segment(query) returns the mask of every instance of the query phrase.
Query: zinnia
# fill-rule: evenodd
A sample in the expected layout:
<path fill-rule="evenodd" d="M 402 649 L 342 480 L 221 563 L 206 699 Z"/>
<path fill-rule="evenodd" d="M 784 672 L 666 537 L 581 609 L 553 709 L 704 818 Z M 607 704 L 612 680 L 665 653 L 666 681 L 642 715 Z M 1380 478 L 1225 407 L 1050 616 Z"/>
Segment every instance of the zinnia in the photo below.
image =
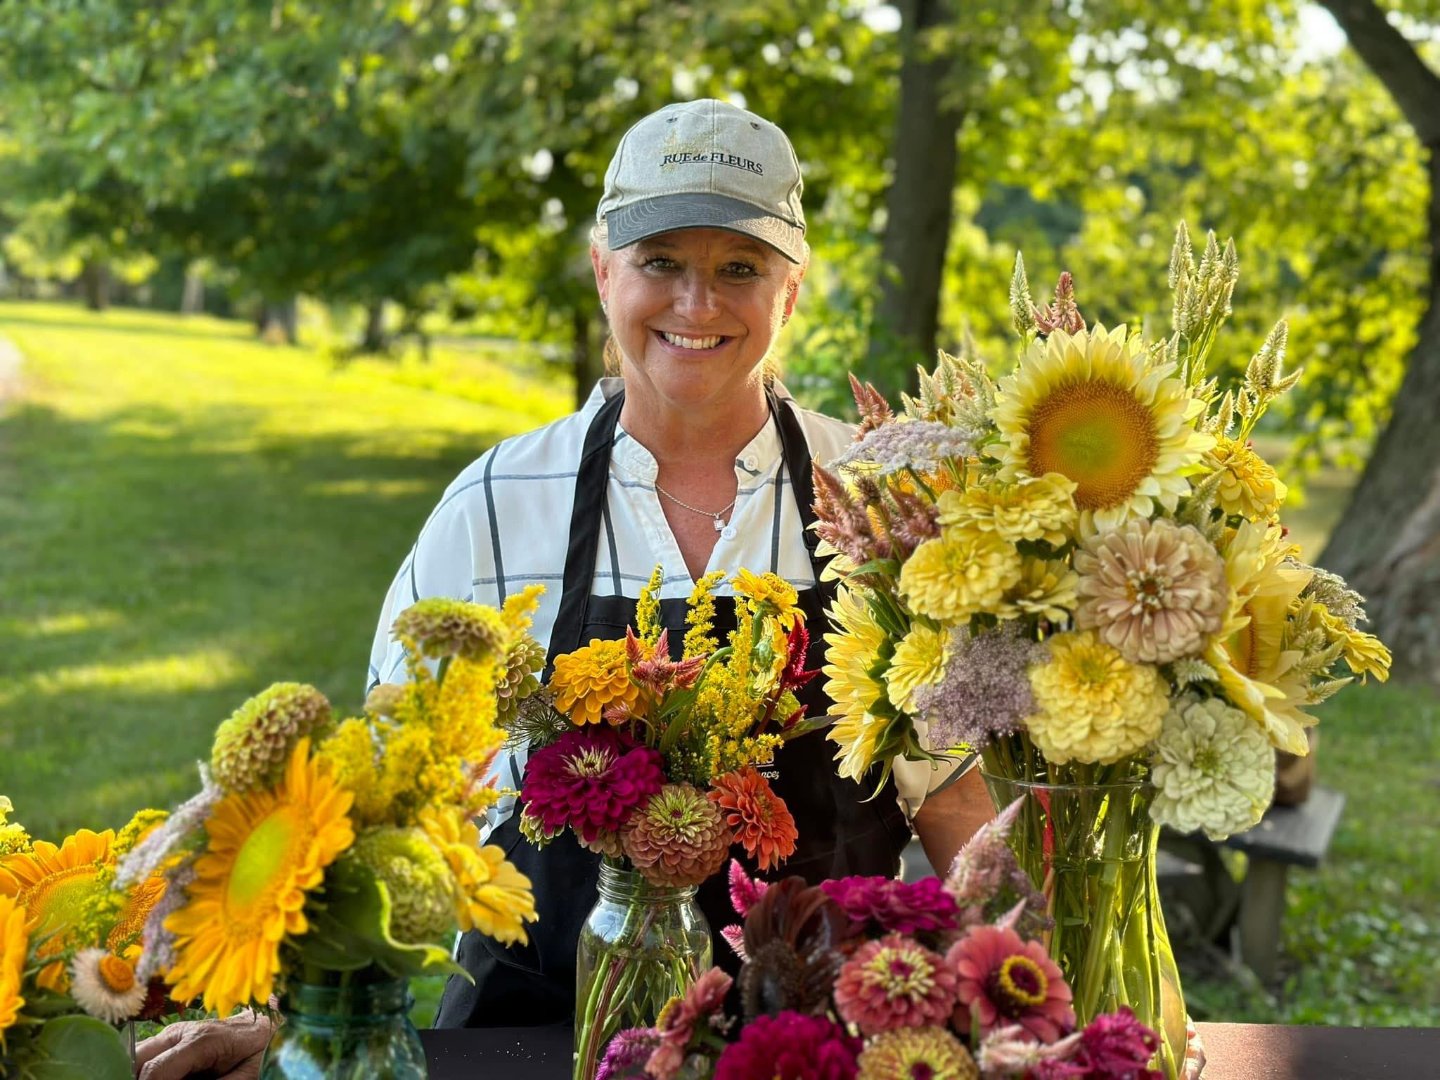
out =
<path fill-rule="evenodd" d="M 876 925 L 881 931 L 907 935 L 955 929 L 958 917 L 958 907 L 955 899 L 936 878 L 931 877 L 912 883 L 881 876 L 851 876 L 822 882 L 820 886 L 847 914 L 859 926 Z"/>
<path fill-rule="evenodd" d="M 879 940 L 865 943 L 841 969 L 833 991 L 836 1008 L 844 1020 L 857 1026 L 864 1035 L 871 1035 L 898 1028 L 942 1024 L 953 1010 L 958 979 L 955 972 L 940 955 L 899 934 L 891 934 Z"/>
<path fill-rule="evenodd" d="M 1159 734 L 1169 699 L 1168 684 L 1151 665 L 1130 665 L 1118 651 L 1098 639 L 1093 630 L 1060 634 L 1049 641 L 1049 661 L 1032 666 L 1028 675 L 1038 711 L 1027 719 L 1028 733 L 1049 762 L 1058 764 L 1070 761 L 1113 763 L 1141 749 Z"/>
<path fill-rule="evenodd" d="M 953 1021 L 960 1030 L 969 1030 L 972 1016 L 978 1021 L 982 1037 L 1001 1025 L 1017 1024 L 1041 1042 L 1052 1043 L 1075 1026 L 1071 991 L 1061 972 L 1039 942 L 1022 940 L 1012 929 L 983 924 L 973 928 L 951 948 L 945 959 L 958 975 L 958 1007 Z"/>
<path fill-rule="evenodd" d="M 967 1049 L 951 1033 L 940 1027 L 895 1029 L 883 1033 L 870 1042 L 859 1058 L 859 1080 L 978 1080 L 979 1070 Z"/>
<path fill-rule="evenodd" d="M 785 1011 L 775 1016 L 761 1015 L 742 1029 L 739 1038 L 722 1052 L 716 1064 L 714 1080 L 755 1080 L 761 1076 L 769 1080 L 854 1080 L 857 1074 L 857 1058 L 862 1046 L 861 1039 L 850 1037 L 831 1020 Z"/>
<path fill-rule="evenodd" d="M 760 871 L 769 870 L 794 853 L 798 832 L 794 819 L 782 799 L 777 796 L 757 770 L 749 766 L 717 778 L 708 796 L 724 811 L 727 823 L 748 854 L 755 858 Z"/>
<path fill-rule="evenodd" d="M 549 686 L 555 692 L 555 708 L 569 716 L 576 725 L 599 724 L 607 710 L 617 708 L 628 714 L 639 700 L 640 688 L 632 681 L 624 641 L 594 639 L 587 646 L 556 658 Z"/>
<path fill-rule="evenodd" d="M 1267 736 L 1244 712 L 1217 698 L 1204 699 L 1189 692 L 1172 703 L 1156 745 L 1150 780 L 1157 791 L 1151 810 L 1154 820 L 1182 832 L 1204 831 L 1216 840 L 1257 824 L 1270 802 L 1274 792 L 1274 756 Z"/>
<path fill-rule="evenodd" d="M 569 731 L 548 746 L 530 753 L 521 790 L 527 813 L 538 819 L 551 834 L 572 826 L 584 841 L 592 843 L 601 832 L 618 832 L 635 812 L 660 790 L 665 780 L 659 752 L 632 744 L 612 728 L 604 727 Z"/>
<path fill-rule="evenodd" d="M 1099 1015 L 1082 1031 L 1075 1063 L 1084 1069 L 1082 1074 L 1086 1079 L 1161 1080 L 1163 1073 L 1147 1068 L 1160 1042 L 1156 1033 L 1139 1022 L 1128 1007 L 1122 1005 L 1118 1012 Z"/>
<path fill-rule="evenodd" d="M 648 1060 L 647 1070 L 661 1080 L 670 1080 L 679 1070 L 684 1061 L 685 1053 L 697 1027 L 709 1023 L 711 1017 L 721 1010 L 732 983 L 731 977 L 719 968 L 709 968 L 680 996 L 672 999 L 662 1010 L 657 1022 L 659 1043 Z"/>
<path fill-rule="evenodd" d="M 680 886 L 697 885 L 718 871 L 726 858 L 732 838 L 721 812 L 699 790 L 688 784 L 667 784 L 633 817 L 622 835 L 625 853 L 648 881 L 659 885 Z"/>

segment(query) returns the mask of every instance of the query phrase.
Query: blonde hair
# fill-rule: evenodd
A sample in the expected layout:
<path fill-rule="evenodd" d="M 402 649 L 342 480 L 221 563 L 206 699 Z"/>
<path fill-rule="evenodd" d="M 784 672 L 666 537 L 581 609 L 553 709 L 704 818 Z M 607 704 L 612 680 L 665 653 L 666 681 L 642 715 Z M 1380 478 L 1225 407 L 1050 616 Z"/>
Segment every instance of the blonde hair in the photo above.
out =
<path fill-rule="evenodd" d="M 602 355 L 605 376 L 620 376 L 622 369 L 623 355 L 613 334 L 607 330 Z M 593 248 L 605 253 L 612 251 L 608 244 L 608 228 L 603 220 L 596 223 L 590 231 L 590 242 Z M 780 376 L 781 365 L 775 354 L 774 342 L 771 347 L 762 362 L 762 375 L 767 381 Z M 802 273 L 808 265 L 810 252 L 808 242 L 805 246 L 805 261 L 789 273 Z M 800 282 L 796 277 L 794 286 L 797 290 Z"/>

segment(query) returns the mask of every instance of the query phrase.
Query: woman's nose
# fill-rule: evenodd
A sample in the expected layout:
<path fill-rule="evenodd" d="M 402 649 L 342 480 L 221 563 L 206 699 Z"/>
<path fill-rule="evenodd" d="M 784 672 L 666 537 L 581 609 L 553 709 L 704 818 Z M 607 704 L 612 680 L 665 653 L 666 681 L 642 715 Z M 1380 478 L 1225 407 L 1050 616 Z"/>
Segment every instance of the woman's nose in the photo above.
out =
<path fill-rule="evenodd" d="M 679 284 L 675 304 L 678 313 L 697 321 L 713 316 L 719 309 L 718 296 L 711 282 L 701 275 L 687 274 Z"/>

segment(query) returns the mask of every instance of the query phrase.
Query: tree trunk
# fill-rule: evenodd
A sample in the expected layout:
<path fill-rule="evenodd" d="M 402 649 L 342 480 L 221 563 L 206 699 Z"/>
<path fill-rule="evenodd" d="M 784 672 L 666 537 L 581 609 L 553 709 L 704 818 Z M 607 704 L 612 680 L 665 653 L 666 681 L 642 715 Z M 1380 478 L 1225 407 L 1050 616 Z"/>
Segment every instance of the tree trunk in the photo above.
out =
<path fill-rule="evenodd" d="M 385 300 L 378 300 L 366 305 L 366 325 L 360 347 L 361 353 L 384 353 L 389 345 L 385 327 Z"/>
<path fill-rule="evenodd" d="M 903 23 L 901 89 L 894 144 L 894 176 L 886 197 L 887 221 L 882 248 L 883 273 L 868 353 L 867 375 L 892 384 L 903 378 L 913 388 L 915 364 L 932 362 L 936 345 L 940 289 L 952 222 L 952 202 L 958 167 L 957 136 L 964 112 L 946 103 L 945 84 L 953 63 L 949 57 L 932 55 L 926 44 L 926 31 L 941 24 L 948 14 L 944 0 L 906 0 L 900 5 Z"/>
<path fill-rule="evenodd" d="M 93 311 L 102 311 L 107 309 L 110 303 L 111 279 L 108 264 L 103 260 L 96 258 L 87 258 L 83 264 L 81 274 L 81 286 L 87 308 Z"/>
<path fill-rule="evenodd" d="M 1379 438 L 1345 512 L 1319 560 L 1326 568 L 1343 575 L 1366 598 L 1372 629 L 1394 652 L 1397 672 L 1434 678 L 1440 669 L 1440 427 L 1433 414 L 1440 399 L 1440 78 L 1424 64 L 1417 52 L 1371 0 L 1321 0 L 1345 30 L 1352 46 L 1392 95 L 1426 148 L 1430 183 L 1429 225 L 1429 305 L 1388 423 Z"/>
<path fill-rule="evenodd" d="M 185 272 L 181 300 L 181 313 L 187 315 L 200 314 L 204 311 L 205 289 L 204 277 L 192 267 L 187 267 Z"/>
<path fill-rule="evenodd" d="M 583 306 L 576 306 L 572 312 L 572 364 L 575 381 L 575 401 L 577 409 L 581 408 L 598 381 L 604 375 L 602 351 L 596 347 L 590 310 Z"/>
<path fill-rule="evenodd" d="M 259 323 L 259 330 L 262 340 L 271 344 L 285 344 L 294 345 L 298 343 L 297 326 L 297 299 L 293 296 L 283 299 L 267 298 L 263 303 Z"/>

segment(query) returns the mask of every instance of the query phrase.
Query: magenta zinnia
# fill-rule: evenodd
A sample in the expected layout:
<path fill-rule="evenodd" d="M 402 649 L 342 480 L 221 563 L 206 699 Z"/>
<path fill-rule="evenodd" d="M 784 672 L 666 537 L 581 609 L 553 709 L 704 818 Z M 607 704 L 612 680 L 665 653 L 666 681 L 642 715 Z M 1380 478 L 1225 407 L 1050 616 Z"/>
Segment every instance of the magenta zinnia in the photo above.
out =
<path fill-rule="evenodd" d="M 1141 1024 L 1129 1008 L 1122 1006 L 1118 1012 L 1097 1016 L 1082 1032 L 1080 1045 L 1075 1062 L 1084 1068 L 1083 1077 L 1122 1077 L 1128 1080 L 1161 1080 L 1163 1074 L 1147 1067 L 1159 1045 L 1159 1039 L 1155 1032 Z"/>
<path fill-rule="evenodd" d="M 972 1016 L 978 1020 L 982 1036 L 999 1026 L 1017 1024 L 1042 1043 L 1052 1043 L 1075 1026 L 1071 991 L 1061 972 L 1038 941 L 1024 941 L 1011 929 L 983 924 L 973 928 L 951 948 L 945 959 L 959 976 L 958 995 L 960 1005 L 954 1018 L 957 1029 L 969 1030 Z"/>
<path fill-rule="evenodd" d="M 874 924 L 883 932 L 905 934 L 956 929 L 959 911 L 956 901 L 939 880 L 933 877 L 910 883 L 881 876 L 852 876 L 823 882 L 820 887 L 859 925 Z"/>
<path fill-rule="evenodd" d="M 742 1029 L 738 1040 L 725 1048 L 717 1062 L 713 1080 L 755 1080 L 758 1076 L 770 1080 L 854 1080 L 857 1073 L 856 1059 L 862 1047 L 861 1039 L 850 1037 L 831 1020 L 785 1011 L 775 1016 L 761 1015 Z"/>
<path fill-rule="evenodd" d="M 899 934 L 891 934 L 882 939 L 865 943 L 842 968 L 834 989 L 835 1004 L 842 1018 L 868 1036 L 902 1027 L 916 1027 L 942 1024 L 953 1012 L 958 979 L 955 972 L 940 955 Z"/>
<path fill-rule="evenodd" d="M 570 826 L 589 844 L 601 834 L 619 832 L 635 811 L 660 790 L 664 782 L 661 755 L 655 750 L 630 744 L 614 729 L 589 727 L 568 732 L 550 745 L 530 754 L 521 791 L 528 815 L 539 820 L 550 834 Z"/>

